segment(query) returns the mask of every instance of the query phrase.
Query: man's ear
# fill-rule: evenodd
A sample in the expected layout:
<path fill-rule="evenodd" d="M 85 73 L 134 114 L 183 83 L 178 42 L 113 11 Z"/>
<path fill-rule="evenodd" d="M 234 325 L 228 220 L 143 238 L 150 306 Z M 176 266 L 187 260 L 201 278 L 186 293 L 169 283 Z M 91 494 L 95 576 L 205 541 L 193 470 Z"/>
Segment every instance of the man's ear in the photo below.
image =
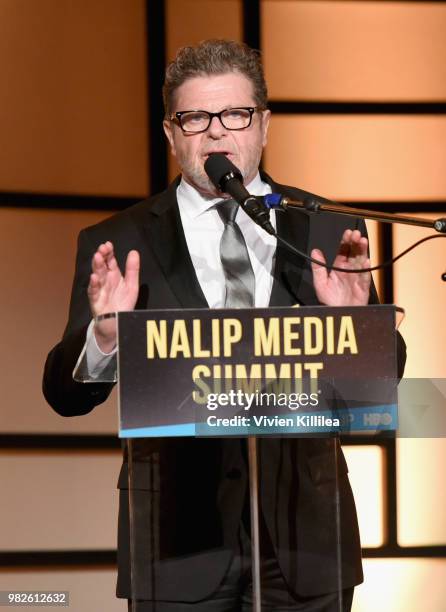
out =
<path fill-rule="evenodd" d="M 171 152 L 175 157 L 176 155 L 176 151 L 175 147 L 173 134 L 172 123 L 170 120 L 166 119 L 163 122 L 163 126 L 164 132 L 169 142 L 171 150 Z"/>
<path fill-rule="evenodd" d="M 267 137 L 270 120 L 271 115 L 271 111 L 267 109 L 267 110 L 262 111 L 262 143 L 264 147 L 267 143 Z"/>

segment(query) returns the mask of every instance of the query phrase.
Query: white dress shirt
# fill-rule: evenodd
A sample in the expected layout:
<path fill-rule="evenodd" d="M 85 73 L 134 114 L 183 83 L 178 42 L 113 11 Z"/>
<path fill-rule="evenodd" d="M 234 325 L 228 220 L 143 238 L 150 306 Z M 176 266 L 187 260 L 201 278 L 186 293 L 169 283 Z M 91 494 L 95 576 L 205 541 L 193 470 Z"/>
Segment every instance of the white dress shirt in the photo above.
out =
<path fill-rule="evenodd" d="M 177 190 L 177 198 L 184 232 L 188 248 L 199 283 L 210 308 L 220 308 L 224 306 L 225 294 L 225 278 L 220 257 L 220 242 L 225 226 L 214 205 L 221 201 L 222 197 L 210 199 L 205 198 L 182 178 Z M 235 218 L 245 239 L 255 278 L 255 307 L 268 307 L 273 281 L 273 269 L 277 239 L 258 226 L 240 207 Z M 248 192 L 254 195 L 265 195 L 271 193 L 270 185 L 262 182 L 259 173 L 247 187 Z M 271 222 L 275 228 L 275 213 L 271 212 Z"/>

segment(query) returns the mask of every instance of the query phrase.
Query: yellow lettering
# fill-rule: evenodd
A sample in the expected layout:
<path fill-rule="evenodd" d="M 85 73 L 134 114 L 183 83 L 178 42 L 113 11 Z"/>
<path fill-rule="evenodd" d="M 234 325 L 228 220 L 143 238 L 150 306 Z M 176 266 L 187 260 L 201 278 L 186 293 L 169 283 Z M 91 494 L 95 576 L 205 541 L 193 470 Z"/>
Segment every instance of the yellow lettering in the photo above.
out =
<path fill-rule="evenodd" d="M 339 333 L 337 350 L 337 354 L 343 354 L 345 350 L 349 349 L 351 354 L 357 354 L 358 350 L 353 321 L 351 316 L 342 316 L 341 320 Z"/>
<path fill-rule="evenodd" d="M 222 366 L 220 365 L 214 365 L 213 367 L 213 371 L 214 381 L 213 379 L 214 391 L 216 393 L 221 393 L 222 391 Z"/>
<path fill-rule="evenodd" d="M 212 319 L 212 356 L 216 357 L 220 357 L 220 323 L 219 319 Z"/>
<path fill-rule="evenodd" d="M 302 364 L 300 363 L 295 363 L 294 366 L 294 392 L 302 392 L 303 387 L 302 374 Z"/>
<path fill-rule="evenodd" d="M 301 349 L 293 346 L 293 341 L 299 339 L 300 332 L 296 331 L 293 331 L 293 326 L 300 325 L 301 317 L 285 317 L 283 320 L 283 335 L 284 355 L 289 356 L 301 355 Z"/>
<path fill-rule="evenodd" d="M 151 359 L 155 358 L 155 348 L 159 358 L 167 358 L 167 324 L 166 320 L 159 321 L 159 328 L 156 321 L 150 320 L 146 322 L 147 338 L 147 358 Z"/>
<path fill-rule="evenodd" d="M 321 362 L 315 362 L 311 363 L 306 363 L 304 364 L 304 368 L 305 370 L 310 372 L 310 378 L 318 378 L 318 371 L 323 369 L 323 363 Z"/>
<path fill-rule="evenodd" d="M 202 345 L 201 326 L 201 319 L 193 319 L 193 354 L 194 358 L 206 357 L 210 357 L 211 354 L 209 349 L 203 349 Z"/>
<path fill-rule="evenodd" d="M 282 363 L 279 367 L 279 373 L 277 373 L 276 366 L 275 364 L 265 364 L 265 379 L 268 392 L 277 394 L 282 393 L 290 394 L 291 390 L 291 364 L 287 363 Z"/>
<path fill-rule="evenodd" d="M 224 319 L 223 322 L 224 356 L 227 357 L 232 357 L 232 344 L 239 342 L 242 336 L 242 327 L 241 322 L 237 319 Z"/>
<path fill-rule="evenodd" d="M 271 317 L 268 321 L 268 329 L 264 326 L 267 324 L 263 318 L 254 318 L 254 352 L 255 356 L 280 356 L 280 338 L 279 317 Z"/>
<path fill-rule="evenodd" d="M 191 353 L 187 331 L 186 325 L 184 320 L 175 320 L 174 323 L 171 342 L 170 354 L 170 358 L 177 358 L 178 353 L 182 353 L 185 358 L 191 358 Z"/>
<path fill-rule="evenodd" d="M 305 355 L 316 355 L 321 353 L 323 349 L 323 325 L 321 319 L 317 317 L 306 317 L 304 320 L 304 351 Z"/>
<path fill-rule="evenodd" d="M 326 353 L 330 355 L 334 355 L 334 345 L 335 341 L 334 334 L 334 317 L 329 315 L 326 319 Z"/>
<path fill-rule="evenodd" d="M 258 387 L 261 383 L 262 371 L 261 364 L 252 364 L 250 367 L 249 377 L 247 372 L 247 368 L 245 364 L 238 364 L 235 366 L 236 388 L 237 390 L 241 390 L 246 393 L 255 393 Z"/>
<path fill-rule="evenodd" d="M 232 389 L 233 367 L 232 364 L 225 364 L 224 367 L 225 388 L 225 391 L 228 392 Z"/>
<path fill-rule="evenodd" d="M 211 370 L 207 366 L 203 365 L 198 365 L 193 368 L 192 375 L 193 380 L 196 386 L 202 393 L 200 394 L 198 391 L 194 390 L 192 394 L 193 401 L 198 404 L 205 404 L 207 400 L 207 396 L 211 390 L 209 386 L 201 377 L 211 377 Z"/>
<path fill-rule="evenodd" d="M 316 362 L 312 363 L 304 363 L 304 369 L 310 372 L 310 393 L 316 393 L 318 390 L 318 372 L 323 369 L 323 362 Z"/>

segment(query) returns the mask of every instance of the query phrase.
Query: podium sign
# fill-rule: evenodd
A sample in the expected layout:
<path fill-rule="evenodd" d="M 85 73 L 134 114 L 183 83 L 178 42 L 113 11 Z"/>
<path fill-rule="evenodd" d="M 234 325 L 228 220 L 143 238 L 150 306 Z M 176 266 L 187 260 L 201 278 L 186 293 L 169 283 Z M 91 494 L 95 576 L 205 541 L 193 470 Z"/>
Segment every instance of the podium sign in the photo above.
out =
<path fill-rule="evenodd" d="M 395 306 L 374 305 L 362 307 L 316 307 L 249 309 L 137 311 L 118 313 L 118 367 L 120 418 L 120 437 L 292 435 L 365 430 L 397 429 L 397 417 Z"/>

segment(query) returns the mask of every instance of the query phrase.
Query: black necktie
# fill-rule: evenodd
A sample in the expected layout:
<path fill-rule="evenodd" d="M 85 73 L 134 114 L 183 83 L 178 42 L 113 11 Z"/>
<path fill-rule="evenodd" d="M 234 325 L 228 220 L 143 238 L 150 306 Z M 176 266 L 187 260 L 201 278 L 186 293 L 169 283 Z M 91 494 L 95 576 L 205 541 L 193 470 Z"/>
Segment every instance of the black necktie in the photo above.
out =
<path fill-rule="evenodd" d="M 235 221 L 239 205 L 233 200 L 224 200 L 216 205 L 220 217 L 225 225 L 220 244 L 220 255 L 226 281 L 226 293 L 224 306 L 230 308 L 254 307 L 255 279 L 245 240 L 239 226 Z"/>

